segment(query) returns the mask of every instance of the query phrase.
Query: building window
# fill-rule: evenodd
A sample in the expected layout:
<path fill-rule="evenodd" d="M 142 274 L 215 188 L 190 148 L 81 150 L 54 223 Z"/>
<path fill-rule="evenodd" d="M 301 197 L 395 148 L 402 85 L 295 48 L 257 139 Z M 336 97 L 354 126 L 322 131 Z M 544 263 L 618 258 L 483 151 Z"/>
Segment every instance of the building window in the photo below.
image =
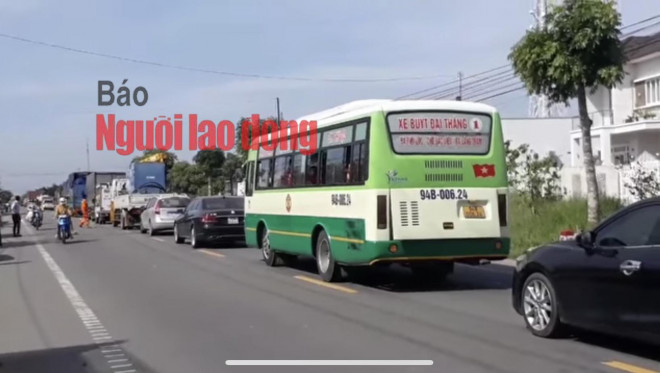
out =
<path fill-rule="evenodd" d="M 653 105 L 660 105 L 660 77 L 635 83 L 635 107 L 641 107 Z"/>

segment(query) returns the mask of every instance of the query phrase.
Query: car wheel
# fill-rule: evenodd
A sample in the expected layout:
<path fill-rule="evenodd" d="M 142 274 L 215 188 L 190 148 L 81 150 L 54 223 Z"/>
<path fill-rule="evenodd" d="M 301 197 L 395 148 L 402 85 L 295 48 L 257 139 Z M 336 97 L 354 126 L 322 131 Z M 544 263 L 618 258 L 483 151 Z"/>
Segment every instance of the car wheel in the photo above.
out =
<path fill-rule="evenodd" d="M 342 276 L 340 266 L 335 261 L 333 257 L 329 238 L 325 231 L 321 231 L 318 237 L 316 245 L 316 256 L 318 271 L 322 279 L 327 282 L 336 282 L 341 280 Z"/>
<path fill-rule="evenodd" d="M 525 322 L 528 329 L 536 336 L 546 338 L 553 338 L 562 335 L 565 329 L 560 320 L 558 309 L 558 300 L 553 286 L 549 279 L 542 273 L 537 272 L 530 275 L 526 280 L 523 287 L 521 303 L 523 306 L 523 313 Z"/>
<path fill-rule="evenodd" d="M 200 241 L 197 239 L 195 230 L 194 226 L 192 227 L 191 228 L 190 238 L 191 240 L 191 247 L 195 249 L 200 247 Z"/>
<path fill-rule="evenodd" d="M 279 255 L 273 251 L 270 245 L 269 233 L 268 228 L 264 227 L 261 233 L 260 242 L 261 249 L 263 258 L 265 263 L 269 266 L 275 266 L 279 264 Z"/>
<path fill-rule="evenodd" d="M 177 244 L 181 244 L 185 241 L 184 240 L 183 238 L 179 236 L 178 231 L 177 225 L 174 225 L 174 239 Z"/>

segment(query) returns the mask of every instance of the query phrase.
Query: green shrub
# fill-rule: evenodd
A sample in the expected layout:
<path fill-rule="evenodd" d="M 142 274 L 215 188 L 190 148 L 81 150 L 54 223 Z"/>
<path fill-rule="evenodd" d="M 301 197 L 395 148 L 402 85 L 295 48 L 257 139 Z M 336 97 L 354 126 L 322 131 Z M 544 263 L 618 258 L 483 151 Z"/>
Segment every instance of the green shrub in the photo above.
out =
<path fill-rule="evenodd" d="M 529 248 L 558 240 L 561 231 L 567 229 L 579 232 L 587 227 L 587 204 L 586 199 L 573 199 L 554 201 L 538 200 L 533 202 L 534 206 L 530 208 L 529 201 L 517 195 L 511 195 L 510 207 L 511 231 L 511 256 L 515 257 Z M 603 219 L 611 215 L 622 207 L 621 202 L 616 199 L 602 197 L 601 202 L 601 215 Z"/>

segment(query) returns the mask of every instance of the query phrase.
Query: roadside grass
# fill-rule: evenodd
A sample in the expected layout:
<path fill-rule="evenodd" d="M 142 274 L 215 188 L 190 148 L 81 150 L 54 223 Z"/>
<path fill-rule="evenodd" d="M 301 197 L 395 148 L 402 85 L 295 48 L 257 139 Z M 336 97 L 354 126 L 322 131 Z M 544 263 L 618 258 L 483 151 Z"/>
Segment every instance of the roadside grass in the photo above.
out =
<path fill-rule="evenodd" d="M 536 201 L 530 205 L 520 195 L 512 195 L 510 203 L 511 235 L 511 257 L 516 257 L 529 248 L 558 240 L 561 231 L 568 229 L 578 232 L 587 226 L 587 204 L 586 199 L 571 199 L 556 201 L 550 201 L 546 200 Z M 601 218 L 604 219 L 618 210 L 624 205 L 617 199 L 603 197 L 600 201 L 601 211 Z"/>

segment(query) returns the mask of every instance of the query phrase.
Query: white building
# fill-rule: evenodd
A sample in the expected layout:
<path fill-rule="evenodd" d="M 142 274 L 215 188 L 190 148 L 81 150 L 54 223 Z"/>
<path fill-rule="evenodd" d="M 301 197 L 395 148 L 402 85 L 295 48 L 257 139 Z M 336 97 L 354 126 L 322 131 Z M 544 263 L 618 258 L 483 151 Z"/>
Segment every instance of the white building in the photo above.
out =
<path fill-rule="evenodd" d="M 624 68 L 626 75 L 622 83 L 612 89 L 600 88 L 594 93 L 588 95 L 588 112 L 593 122 L 591 131 L 593 152 L 597 160 L 597 174 L 601 193 L 630 200 L 630 196 L 624 184 L 629 172 L 631 162 L 639 161 L 647 168 L 660 171 L 660 33 L 648 36 L 630 37 L 623 42 L 628 61 Z M 579 119 L 574 117 L 570 137 L 570 167 L 566 167 L 562 173 L 562 185 L 571 197 L 585 195 L 586 185 L 583 165 Z"/>
<path fill-rule="evenodd" d="M 573 118 L 502 118 L 502 127 L 504 140 L 511 142 L 511 148 L 516 148 L 521 145 L 528 144 L 530 149 L 541 156 L 545 156 L 552 152 L 558 157 L 564 166 L 571 166 L 571 148 L 570 143 L 566 141 L 572 129 Z"/>

